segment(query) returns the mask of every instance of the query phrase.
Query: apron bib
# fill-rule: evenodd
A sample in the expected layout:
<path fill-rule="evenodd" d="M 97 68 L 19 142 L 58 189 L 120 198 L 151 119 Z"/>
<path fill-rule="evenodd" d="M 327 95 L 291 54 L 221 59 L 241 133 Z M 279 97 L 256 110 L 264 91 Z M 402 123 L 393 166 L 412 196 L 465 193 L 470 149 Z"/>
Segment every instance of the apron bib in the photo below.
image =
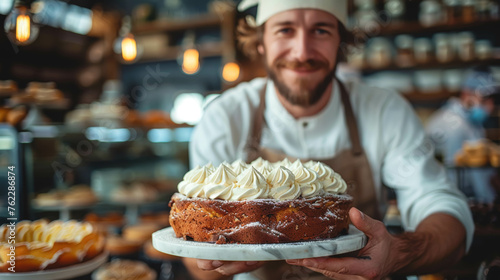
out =
<path fill-rule="evenodd" d="M 311 160 L 320 161 L 329 166 L 336 172 L 340 174 L 347 184 L 347 193 L 354 197 L 354 206 L 362 211 L 371 217 L 378 219 L 382 219 L 378 205 L 375 186 L 370 166 L 365 153 L 361 145 L 357 123 L 352 108 L 348 92 L 343 84 L 337 79 L 339 87 L 352 148 L 341 150 L 332 158 L 319 160 L 311 159 L 300 159 L 304 162 Z M 260 90 L 260 103 L 257 109 L 253 125 L 252 132 L 247 148 L 247 162 L 251 162 L 260 157 L 271 162 L 275 162 L 287 158 L 293 162 L 297 158 L 290 157 L 279 151 L 261 147 L 260 142 L 262 134 L 262 128 L 265 122 L 264 118 L 266 86 Z M 329 279 L 322 275 L 303 267 L 291 266 L 282 261 L 270 262 L 258 269 L 249 273 L 238 275 L 235 279 L 239 280 L 248 279 L 298 279 L 295 277 L 308 277 L 299 279 Z"/>

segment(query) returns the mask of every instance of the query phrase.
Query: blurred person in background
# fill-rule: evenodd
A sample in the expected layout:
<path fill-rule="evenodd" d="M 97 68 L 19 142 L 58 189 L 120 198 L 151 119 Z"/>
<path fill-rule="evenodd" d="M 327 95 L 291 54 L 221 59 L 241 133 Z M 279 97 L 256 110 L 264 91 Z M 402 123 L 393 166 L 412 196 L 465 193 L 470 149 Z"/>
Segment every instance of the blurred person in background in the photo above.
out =
<path fill-rule="evenodd" d="M 450 98 L 445 105 L 431 116 L 427 124 L 426 131 L 435 146 L 436 154 L 442 157 L 444 165 L 455 166 L 457 154 L 462 152 L 465 143 L 473 144 L 485 140 L 486 136 L 484 125 L 493 112 L 500 97 L 500 81 L 496 78 L 492 69 L 487 66 L 477 66 L 467 72 L 459 98 Z M 492 206 L 496 196 L 495 188 L 491 185 L 491 180 L 495 173 L 495 169 L 486 167 L 460 169 L 461 175 L 457 176 L 458 169 L 449 168 L 448 172 L 450 179 L 459 185 L 462 191 L 468 196 L 474 198 L 475 202 Z M 460 176 L 460 183 L 456 178 Z"/>
<path fill-rule="evenodd" d="M 208 105 L 192 135 L 190 145 L 190 163 L 192 167 L 211 163 L 215 165 L 240 159 L 251 162 L 259 157 L 274 162 L 284 159 L 317 160 L 329 165 L 346 180 L 356 184 L 352 191 L 355 205 L 349 212 L 351 222 L 368 236 L 368 243 L 363 249 L 349 257 L 319 258 L 270 262 L 197 260 L 185 258 L 184 262 L 196 279 L 223 279 L 236 274 L 235 279 L 382 279 L 391 274 L 408 275 L 438 271 L 455 263 L 464 255 L 472 240 L 474 227 L 465 196 L 448 180 L 444 169 L 435 159 L 421 123 L 406 100 L 395 92 L 372 88 L 360 83 L 345 84 L 336 78 L 336 70 L 350 35 L 345 26 L 347 19 L 347 0 L 244 0 L 239 7 L 258 5 L 256 18 L 245 17 L 237 28 L 240 32 L 239 41 L 245 54 L 257 53 L 263 57 L 269 78 L 258 78 L 230 89 Z M 385 202 L 382 181 L 397 192 L 398 205 L 406 232 L 399 235 L 391 235 L 381 221 L 380 208 Z"/>

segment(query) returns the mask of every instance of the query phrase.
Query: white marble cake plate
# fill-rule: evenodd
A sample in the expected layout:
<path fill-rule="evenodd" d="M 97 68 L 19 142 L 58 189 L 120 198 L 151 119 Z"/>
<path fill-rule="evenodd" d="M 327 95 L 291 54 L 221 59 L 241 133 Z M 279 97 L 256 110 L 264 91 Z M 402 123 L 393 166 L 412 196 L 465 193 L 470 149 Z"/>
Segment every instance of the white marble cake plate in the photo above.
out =
<path fill-rule="evenodd" d="M 358 250 L 365 246 L 367 238 L 363 233 L 352 225 L 350 225 L 348 234 L 331 239 L 315 241 L 273 244 L 218 244 L 202 242 L 188 241 L 176 237 L 173 228 L 170 227 L 153 233 L 152 238 L 153 247 L 159 251 L 167 254 L 184 257 L 213 260 L 242 261 L 260 261 L 294 259 L 331 256 Z"/>

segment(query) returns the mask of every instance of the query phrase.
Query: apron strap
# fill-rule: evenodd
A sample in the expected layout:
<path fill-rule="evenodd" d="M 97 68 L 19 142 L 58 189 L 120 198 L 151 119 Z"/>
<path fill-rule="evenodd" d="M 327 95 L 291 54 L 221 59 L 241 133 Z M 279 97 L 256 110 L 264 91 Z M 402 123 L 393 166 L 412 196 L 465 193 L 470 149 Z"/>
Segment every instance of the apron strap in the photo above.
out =
<path fill-rule="evenodd" d="M 363 151 L 360 140 L 358 127 L 357 123 L 352 107 L 350 100 L 349 95 L 345 86 L 337 77 L 336 79 L 339 85 L 340 93 L 342 102 L 344 107 L 346 122 L 352 144 L 352 151 L 355 156 L 361 155 Z"/>
<path fill-rule="evenodd" d="M 262 129 L 265 122 L 264 114 L 265 108 L 265 98 L 267 86 L 267 80 L 259 92 L 260 103 L 258 108 L 257 108 L 247 149 L 248 151 L 247 161 L 250 162 L 258 158 L 258 153 L 260 149 L 260 145 L 262 134 Z M 346 123 L 352 145 L 352 153 L 356 156 L 361 155 L 363 151 L 360 140 L 359 135 L 358 127 L 351 104 L 348 92 L 344 84 L 340 80 L 336 78 L 338 84 L 342 102 L 344 107 L 344 112 L 346 120 Z"/>
<path fill-rule="evenodd" d="M 265 98 L 267 86 L 267 79 L 263 87 L 260 89 L 259 94 L 260 102 L 258 107 L 254 116 L 254 120 L 247 148 L 248 149 L 247 162 L 251 162 L 257 159 L 259 154 L 260 148 L 260 143 L 262 135 L 262 129 L 265 122 L 264 114 L 265 108 Z"/>

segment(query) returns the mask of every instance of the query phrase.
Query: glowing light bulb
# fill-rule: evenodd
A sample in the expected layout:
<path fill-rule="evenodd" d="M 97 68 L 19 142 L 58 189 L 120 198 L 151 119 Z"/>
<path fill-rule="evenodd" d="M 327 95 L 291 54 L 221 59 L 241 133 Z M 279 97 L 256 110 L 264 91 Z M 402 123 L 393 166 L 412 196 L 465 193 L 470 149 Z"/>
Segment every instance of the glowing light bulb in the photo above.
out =
<path fill-rule="evenodd" d="M 125 35 L 117 38 L 114 43 L 114 50 L 117 55 L 119 55 L 119 59 L 122 63 L 129 64 L 133 63 L 139 60 L 143 52 L 143 49 L 140 43 L 136 41 L 135 37 L 130 32 Z"/>
<path fill-rule="evenodd" d="M 240 68 L 238 64 L 234 62 L 230 62 L 225 64 L 222 71 L 222 75 L 223 79 L 227 82 L 232 82 L 236 81 L 239 77 L 240 73 Z"/>
<path fill-rule="evenodd" d="M 16 35 L 16 39 L 20 42 L 25 42 L 29 39 L 30 35 L 30 20 L 29 16 L 25 15 L 19 15 L 17 18 Z"/>
<path fill-rule="evenodd" d="M 197 72 L 199 70 L 200 66 L 200 60 L 199 62 L 200 56 L 198 50 L 194 49 L 188 49 L 184 51 L 182 65 L 182 70 L 187 74 L 193 74 Z"/>
<path fill-rule="evenodd" d="M 129 62 L 134 61 L 137 57 L 137 45 L 135 40 L 132 34 L 130 34 L 121 41 L 122 57 L 125 61 Z"/>
<path fill-rule="evenodd" d="M 18 45 L 27 45 L 33 42 L 38 36 L 39 29 L 37 25 L 33 22 L 31 14 L 29 10 L 26 6 L 17 5 L 7 17 L 5 21 L 4 28 L 10 40 L 14 43 Z"/>

